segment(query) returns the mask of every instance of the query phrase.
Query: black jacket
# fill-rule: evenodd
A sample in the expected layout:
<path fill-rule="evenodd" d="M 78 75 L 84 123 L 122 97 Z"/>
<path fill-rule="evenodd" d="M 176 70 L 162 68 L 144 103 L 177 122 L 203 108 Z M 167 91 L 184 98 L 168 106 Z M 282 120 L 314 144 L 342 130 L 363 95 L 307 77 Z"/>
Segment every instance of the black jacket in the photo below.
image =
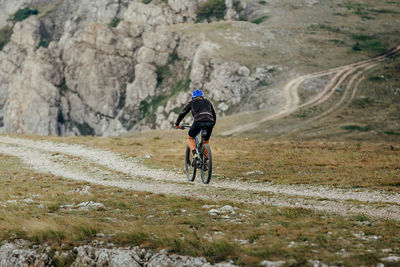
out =
<path fill-rule="evenodd" d="M 184 117 L 191 111 L 192 114 L 195 122 L 200 121 L 212 122 L 216 123 L 216 114 L 213 106 L 210 101 L 201 97 L 197 97 L 189 102 L 190 103 L 186 104 L 183 110 L 179 115 L 177 120 L 175 124 L 178 126 Z"/>

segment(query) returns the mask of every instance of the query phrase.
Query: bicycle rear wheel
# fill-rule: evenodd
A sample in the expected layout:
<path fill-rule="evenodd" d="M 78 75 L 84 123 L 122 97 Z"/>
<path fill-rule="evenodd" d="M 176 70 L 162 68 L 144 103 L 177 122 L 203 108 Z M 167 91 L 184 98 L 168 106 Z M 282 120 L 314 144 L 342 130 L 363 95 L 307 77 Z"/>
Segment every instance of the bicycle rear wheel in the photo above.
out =
<path fill-rule="evenodd" d="M 192 166 L 192 162 L 193 156 L 191 151 L 188 145 L 186 151 L 185 163 L 185 167 L 187 179 L 190 181 L 194 181 L 195 180 L 196 172 L 196 166 Z"/>
<path fill-rule="evenodd" d="M 202 159 L 201 174 L 201 178 L 204 184 L 208 184 L 210 182 L 212 174 L 212 155 L 210 146 L 208 144 L 204 144 L 202 148 Z"/>

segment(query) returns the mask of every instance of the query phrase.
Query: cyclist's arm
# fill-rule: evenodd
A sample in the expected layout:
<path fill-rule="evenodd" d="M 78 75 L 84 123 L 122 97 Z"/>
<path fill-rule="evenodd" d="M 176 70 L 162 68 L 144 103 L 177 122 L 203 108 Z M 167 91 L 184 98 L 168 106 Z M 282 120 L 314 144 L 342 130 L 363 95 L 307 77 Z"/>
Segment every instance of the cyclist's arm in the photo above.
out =
<path fill-rule="evenodd" d="M 185 105 L 184 109 L 182 111 L 179 115 L 177 120 L 175 124 L 177 126 L 179 126 L 180 123 L 186 115 L 190 112 L 191 108 L 190 101 L 189 103 Z"/>
<path fill-rule="evenodd" d="M 216 124 L 217 118 L 216 113 L 213 106 L 211 102 L 210 101 L 212 114 L 214 121 L 215 125 Z"/>

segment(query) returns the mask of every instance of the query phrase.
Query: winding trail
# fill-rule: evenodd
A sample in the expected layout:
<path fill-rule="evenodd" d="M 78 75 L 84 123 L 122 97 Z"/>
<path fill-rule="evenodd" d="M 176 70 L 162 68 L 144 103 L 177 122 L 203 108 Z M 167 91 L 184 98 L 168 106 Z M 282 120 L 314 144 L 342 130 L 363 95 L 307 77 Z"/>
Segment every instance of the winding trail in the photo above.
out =
<path fill-rule="evenodd" d="M 361 213 L 370 216 L 383 219 L 391 219 L 400 221 L 400 194 L 380 191 L 371 191 L 363 189 L 341 189 L 324 186 L 300 185 L 280 185 L 268 183 L 255 183 L 213 180 L 210 185 L 204 185 L 199 182 L 189 183 L 184 175 L 169 171 L 151 169 L 144 166 L 138 161 L 132 158 L 128 158 L 110 151 L 105 151 L 86 147 L 79 145 L 74 145 L 0 136 L 0 153 L 20 158 L 28 167 L 38 172 L 51 174 L 73 180 L 82 181 L 105 186 L 113 186 L 131 190 L 191 197 L 209 200 L 227 200 L 235 202 L 248 203 L 286 207 L 300 207 L 313 210 L 347 215 Z"/>
<path fill-rule="evenodd" d="M 255 122 L 237 126 L 231 129 L 221 132 L 220 135 L 227 136 L 236 134 L 254 129 L 266 122 L 283 118 L 295 112 L 301 108 L 307 108 L 322 104 L 329 100 L 337 89 L 344 86 L 346 88 L 342 99 L 331 107 L 325 112 L 314 117 L 309 120 L 305 124 L 327 116 L 347 103 L 346 99 L 353 99 L 358 89 L 358 86 L 362 79 L 362 74 L 374 67 L 381 62 L 384 61 L 390 57 L 400 54 L 400 44 L 399 46 L 373 58 L 359 62 L 319 72 L 301 76 L 289 82 L 283 89 L 287 99 L 286 104 L 282 110 L 274 114 L 265 116 L 261 119 Z M 332 75 L 327 84 L 321 92 L 305 103 L 300 103 L 298 92 L 299 87 L 304 83 L 309 80 L 329 75 Z M 347 98 L 349 94 L 351 98 Z"/>

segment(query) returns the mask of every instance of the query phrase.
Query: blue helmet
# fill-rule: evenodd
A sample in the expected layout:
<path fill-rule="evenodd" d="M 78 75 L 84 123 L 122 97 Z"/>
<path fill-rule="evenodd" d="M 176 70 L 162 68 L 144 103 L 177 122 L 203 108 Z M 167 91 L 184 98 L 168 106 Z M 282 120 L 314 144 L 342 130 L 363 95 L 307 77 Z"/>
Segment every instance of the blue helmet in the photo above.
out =
<path fill-rule="evenodd" d="M 202 97 L 204 96 L 203 91 L 196 89 L 198 90 L 194 90 L 192 93 L 192 99 L 196 98 L 197 97 Z"/>

